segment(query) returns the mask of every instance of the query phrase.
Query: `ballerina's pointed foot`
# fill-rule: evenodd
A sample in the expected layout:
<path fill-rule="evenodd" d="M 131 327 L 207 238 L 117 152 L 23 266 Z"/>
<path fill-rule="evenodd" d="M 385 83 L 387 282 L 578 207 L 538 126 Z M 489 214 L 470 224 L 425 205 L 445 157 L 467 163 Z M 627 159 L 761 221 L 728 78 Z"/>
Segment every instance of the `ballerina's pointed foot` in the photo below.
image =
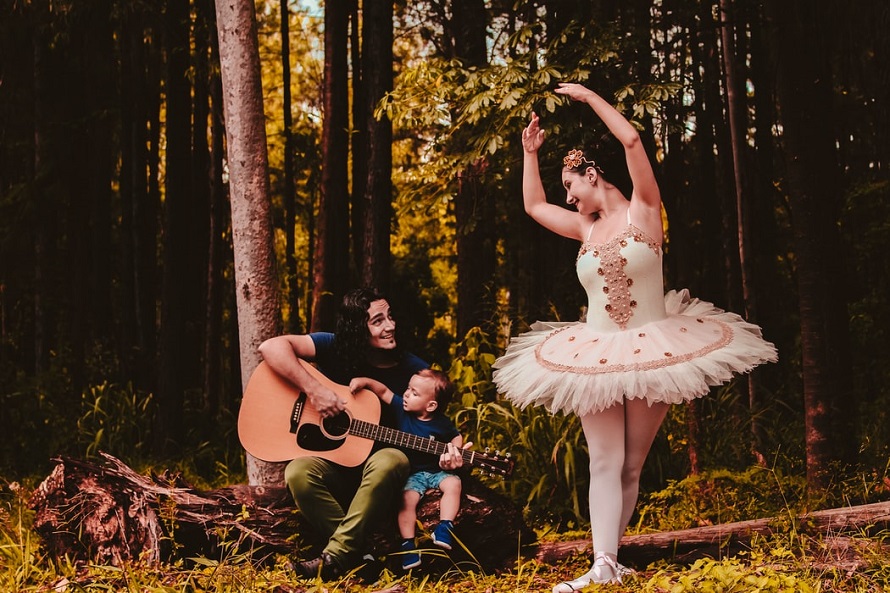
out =
<path fill-rule="evenodd" d="M 591 584 L 598 584 L 621 583 L 621 578 L 622 574 L 627 574 L 628 569 L 619 565 L 613 557 L 601 552 L 595 553 L 594 562 L 591 570 L 576 579 L 559 583 L 552 588 L 552 593 L 572 593 L 583 589 Z"/>

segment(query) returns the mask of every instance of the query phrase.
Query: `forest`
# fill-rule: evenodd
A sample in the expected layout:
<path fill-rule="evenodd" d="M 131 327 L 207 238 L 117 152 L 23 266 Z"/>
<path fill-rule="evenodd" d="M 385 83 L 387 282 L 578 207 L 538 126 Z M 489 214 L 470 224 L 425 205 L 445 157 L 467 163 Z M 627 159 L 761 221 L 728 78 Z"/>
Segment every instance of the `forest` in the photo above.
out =
<path fill-rule="evenodd" d="M 672 408 L 646 463 L 633 534 L 665 531 L 890 501 L 890 257 L 890 61 L 890 5 L 880 0 L 415 0 L 229 0 L 3 0 L 0 4 L 0 399 L 0 565 L 0 583 L 8 590 L 40 591 L 61 574 L 74 590 L 116 590 L 122 577 L 49 557 L 29 530 L 28 497 L 62 457 L 93 459 L 106 452 L 142 472 L 176 469 L 199 489 L 253 482 L 236 428 L 243 387 L 258 362 L 258 343 L 277 334 L 332 330 L 341 295 L 357 286 L 376 286 L 390 296 L 404 347 L 449 373 L 459 392 L 448 411 L 468 440 L 512 455 L 516 469 L 511 479 L 484 482 L 513 501 L 543 540 L 588 536 L 586 444 L 577 418 L 513 407 L 491 383 L 492 364 L 513 337 L 538 320 L 578 320 L 588 302 L 573 267 L 579 245 L 540 228 L 522 209 L 522 130 L 534 112 L 549 135 L 540 157 L 549 201 L 563 205 L 562 158 L 572 148 L 592 149 L 609 177 L 630 196 L 623 151 L 589 109 L 553 92 L 558 82 L 581 82 L 613 103 L 637 128 L 655 167 L 663 201 L 665 288 L 682 289 L 758 324 L 780 358 L 688 404 Z M 889 585 L 886 518 L 851 536 L 856 566 L 820 559 L 796 527 L 737 555 L 677 568 L 667 550 L 661 565 L 642 566 L 629 591 L 690 591 L 762 577 L 761 591 L 878 591 Z M 130 573 L 129 590 L 293 590 L 238 557 L 225 580 L 205 562 L 172 578 L 166 570 Z M 396 585 L 394 590 L 547 590 L 558 579 L 535 561 L 522 561 L 508 577 L 487 581 L 470 571 Z"/>

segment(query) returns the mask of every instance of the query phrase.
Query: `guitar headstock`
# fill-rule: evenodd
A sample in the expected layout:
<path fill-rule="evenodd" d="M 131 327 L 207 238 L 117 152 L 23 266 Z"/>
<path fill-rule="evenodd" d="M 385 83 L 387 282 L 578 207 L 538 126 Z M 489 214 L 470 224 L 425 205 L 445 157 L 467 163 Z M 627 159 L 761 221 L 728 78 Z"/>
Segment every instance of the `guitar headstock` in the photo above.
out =
<path fill-rule="evenodd" d="M 514 463 L 509 453 L 503 454 L 498 451 L 491 453 L 490 449 L 486 448 L 484 452 L 477 452 L 473 460 L 473 466 L 478 467 L 485 472 L 492 476 L 509 477 L 512 473 L 514 467 Z"/>

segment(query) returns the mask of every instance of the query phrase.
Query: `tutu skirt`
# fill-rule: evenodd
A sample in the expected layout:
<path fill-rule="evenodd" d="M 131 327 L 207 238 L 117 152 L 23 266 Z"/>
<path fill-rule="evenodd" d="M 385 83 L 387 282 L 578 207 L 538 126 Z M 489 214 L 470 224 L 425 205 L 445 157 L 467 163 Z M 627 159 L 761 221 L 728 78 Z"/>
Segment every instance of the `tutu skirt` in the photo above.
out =
<path fill-rule="evenodd" d="M 598 331 L 584 322 L 535 322 L 529 331 L 512 339 L 504 355 L 495 362 L 493 378 L 499 392 L 521 408 L 530 405 L 544 406 L 551 411 L 583 415 L 602 410 L 626 399 L 643 399 L 651 403 L 681 403 L 707 394 L 711 387 L 728 382 L 735 374 L 748 372 L 761 363 L 778 360 L 774 344 L 764 340 L 759 327 L 744 320 L 736 314 L 723 311 L 710 303 L 690 297 L 686 289 L 664 294 L 666 317 L 631 328 L 613 331 Z"/>

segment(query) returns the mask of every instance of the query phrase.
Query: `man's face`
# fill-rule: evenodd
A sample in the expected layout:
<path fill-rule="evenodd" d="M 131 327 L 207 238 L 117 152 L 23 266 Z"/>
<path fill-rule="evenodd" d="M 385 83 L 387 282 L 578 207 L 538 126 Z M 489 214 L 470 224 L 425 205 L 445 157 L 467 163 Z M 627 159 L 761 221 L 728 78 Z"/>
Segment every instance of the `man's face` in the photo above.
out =
<path fill-rule="evenodd" d="M 369 339 L 369 343 L 372 348 L 384 350 L 391 350 L 396 347 L 395 330 L 396 324 L 390 313 L 390 307 L 388 303 L 385 299 L 371 301 L 368 311 L 369 317 L 368 321 Z"/>

